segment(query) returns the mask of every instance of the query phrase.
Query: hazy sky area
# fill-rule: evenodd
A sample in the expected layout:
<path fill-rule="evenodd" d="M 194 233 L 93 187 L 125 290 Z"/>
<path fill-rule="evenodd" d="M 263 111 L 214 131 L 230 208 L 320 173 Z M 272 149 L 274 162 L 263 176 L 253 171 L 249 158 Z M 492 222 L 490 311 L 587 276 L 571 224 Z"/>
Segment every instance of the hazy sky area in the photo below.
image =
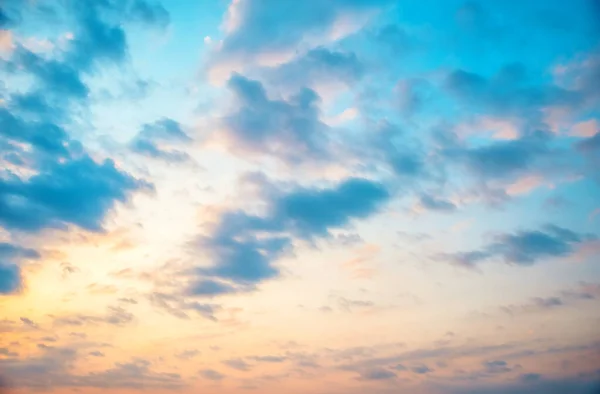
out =
<path fill-rule="evenodd" d="M 600 0 L 0 0 L 0 393 L 163 394 L 596 394 L 600 388 Z"/>

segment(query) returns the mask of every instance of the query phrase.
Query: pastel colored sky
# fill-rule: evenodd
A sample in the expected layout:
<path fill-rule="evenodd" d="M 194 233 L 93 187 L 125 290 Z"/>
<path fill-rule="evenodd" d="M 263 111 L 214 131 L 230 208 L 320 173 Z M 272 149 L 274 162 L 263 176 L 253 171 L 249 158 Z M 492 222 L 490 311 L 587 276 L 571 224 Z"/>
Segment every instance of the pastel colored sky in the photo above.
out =
<path fill-rule="evenodd" d="M 594 394 L 600 377 L 600 2 L 593 0 L 466 1 L 462 0 L 1 0 L 0 13 L 0 388 L 10 393 L 130 393 L 393 394 Z"/>

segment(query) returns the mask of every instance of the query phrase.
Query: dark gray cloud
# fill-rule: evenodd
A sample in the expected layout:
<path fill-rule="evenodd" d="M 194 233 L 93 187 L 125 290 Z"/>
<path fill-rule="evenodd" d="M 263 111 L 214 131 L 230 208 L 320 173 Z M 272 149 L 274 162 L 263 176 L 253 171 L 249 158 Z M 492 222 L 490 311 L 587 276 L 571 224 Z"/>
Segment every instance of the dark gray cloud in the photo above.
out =
<path fill-rule="evenodd" d="M 552 225 L 548 225 L 539 230 L 518 231 L 514 233 L 501 234 L 494 237 L 494 241 L 479 250 L 449 254 L 445 254 L 440 257 L 460 266 L 471 268 L 484 261 L 498 259 L 506 263 L 524 266 L 532 265 L 544 259 L 568 256 L 574 252 L 578 244 L 596 238 L 592 235 L 580 234 L 567 229 Z"/>

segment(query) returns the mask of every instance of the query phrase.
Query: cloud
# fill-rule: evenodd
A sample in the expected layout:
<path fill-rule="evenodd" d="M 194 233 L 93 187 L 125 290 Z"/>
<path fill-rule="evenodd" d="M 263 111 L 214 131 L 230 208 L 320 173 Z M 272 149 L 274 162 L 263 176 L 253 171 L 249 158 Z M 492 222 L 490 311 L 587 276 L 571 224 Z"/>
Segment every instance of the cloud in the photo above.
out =
<path fill-rule="evenodd" d="M 37 324 L 32 320 L 28 318 L 24 317 L 20 317 L 21 322 L 27 326 L 32 327 L 30 328 L 35 328 L 35 329 L 39 328 Z"/>
<path fill-rule="evenodd" d="M 178 358 L 188 360 L 186 359 L 191 359 L 200 354 L 201 354 L 201 352 L 195 349 L 190 349 L 192 350 L 186 350 L 175 355 Z"/>
<path fill-rule="evenodd" d="M 471 384 L 467 387 L 458 388 L 456 387 L 449 387 L 443 391 L 452 394 L 542 394 L 561 394 L 565 393 L 580 394 L 597 394 L 599 387 L 598 383 L 588 379 L 568 378 L 561 379 L 543 378 L 540 374 L 531 373 L 522 375 L 519 382 L 489 383 L 485 385 L 475 385 Z"/>
<path fill-rule="evenodd" d="M 23 260 L 34 259 L 38 259 L 42 256 L 35 250 L 19 246 L 4 242 L 0 242 L 0 294 L 11 294 L 19 292 L 23 287 L 23 280 L 20 266 L 16 264 Z"/>
<path fill-rule="evenodd" d="M 219 305 L 201 303 L 193 301 L 187 301 L 179 295 L 155 292 L 149 295 L 149 300 L 153 306 L 174 316 L 181 319 L 189 319 L 188 313 L 192 312 L 209 320 L 216 321 L 215 313 L 222 309 Z"/>
<path fill-rule="evenodd" d="M 185 133 L 179 123 L 169 118 L 163 118 L 153 123 L 145 124 L 142 129 L 132 140 L 129 144 L 132 151 L 141 155 L 174 163 L 190 161 L 191 159 L 188 154 L 182 151 L 173 149 L 169 149 L 159 145 L 180 145 L 188 143 L 192 141 L 190 137 Z"/>
<path fill-rule="evenodd" d="M 398 376 L 393 372 L 385 369 L 377 368 L 375 369 L 371 369 L 364 371 L 360 373 L 360 380 L 385 380 L 394 379 Z"/>
<path fill-rule="evenodd" d="M 450 145 L 443 148 L 441 153 L 448 159 L 457 161 L 462 164 L 472 173 L 485 180 L 506 178 L 526 173 L 540 163 L 541 159 L 550 158 L 553 153 L 549 145 L 553 137 L 547 132 L 537 131 L 513 140 L 494 141 L 483 145 L 474 147 L 454 146 Z"/>
<path fill-rule="evenodd" d="M 393 2 L 386 0 L 376 0 L 372 1 L 356 0 L 345 1 L 336 0 L 320 3 L 316 8 L 312 5 L 301 2 L 282 2 L 275 0 L 260 1 L 254 0 L 240 0 L 232 2 L 229 8 L 225 25 L 226 35 L 214 56 L 213 63 L 220 64 L 247 62 L 258 59 L 262 56 L 281 54 L 285 55 L 302 43 L 317 42 L 322 42 L 328 38 L 334 39 L 349 33 L 353 22 L 348 22 L 348 17 L 356 17 L 381 8 Z M 336 27 L 336 21 L 341 21 L 346 16 L 346 23 Z"/>
<path fill-rule="evenodd" d="M 368 140 L 359 146 L 361 150 L 354 153 L 359 157 L 364 158 L 365 154 L 369 154 L 369 159 L 375 163 L 381 163 L 388 166 L 392 170 L 394 174 L 406 181 L 411 181 L 427 179 L 431 175 L 424 157 L 424 152 L 419 144 L 407 138 L 407 134 L 402 131 L 397 125 L 384 121 L 375 126 L 376 131 Z"/>
<path fill-rule="evenodd" d="M 4 242 L 0 242 L 0 260 L 4 260 L 11 259 L 9 260 L 22 259 L 38 259 L 42 256 L 35 250 L 29 248 L 25 248 Z"/>
<path fill-rule="evenodd" d="M 342 297 L 338 298 L 338 304 L 341 310 L 348 312 L 352 312 L 353 308 L 354 309 L 374 308 L 374 303 L 370 301 L 356 300 L 352 300 Z"/>
<path fill-rule="evenodd" d="M 422 207 L 428 210 L 435 211 L 446 212 L 450 212 L 456 210 L 457 206 L 453 203 L 433 196 L 429 194 L 422 194 L 419 201 L 421 206 Z"/>
<path fill-rule="evenodd" d="M 60 95 L 65 100 L 85 100 L 89 94 L 89 88 L 82 80 L 82 76 L 80 70 L 68 63 L 50 59 L 46 59 L 26 49 L 20 47 L 15 51 L 13 63 L 9 64 L 11 71 L 21 69 L 34 76 L 39 84 L 39 88 L 43 91 L 54 97 Z"/>
<path fill-rule="evenodd" d="M 203 378 L 214 381 L 219 381 L 224 379 L 225 375 L 215 370 L 211 369 L 204 369 L 206 370 L 201 370 L 199 373 Z"/>
<path fill-rule="evenodd" d="M 136 179 L 116 168 L 112 159 L 99 164 L 86 155 L 69 161 L 49 163 L 41 172 L 27 179 L 21 179 L 17 175 L 0 180 L 0 222 L 5 228 L 26 231 L 36 231 L 46 228 L 63 228 L 70 224 L 92 231 L 102 231 L 102 222 L 107 212 L 114 206 L 115 202 L 128 202 L 129 192 L 150 187 L 147 183 Z"/>
<path fill-rule="evenodd" d="M 34 160 L 41 161 L 48 158 L 68 156 L 69 151 L 69 147 L 72 143 L 64 129 L 51 122 L 29 122 L 12 114 L 7 108 L 0 108 L 0 142 L 5 142 L 8 146 L 8 150 L 15 152 L 21 157 L 26 157 L 23 149 L 18 148 L 19 145 L 26 144 L 34 150 L 33 155 Z"/>
<path fill-rule="evenodd" d="M 98 324 L 106 324 L 116 326 L 123 326 L 130 323 L 135 319 L 134 315 L 121 307 L 109 306 L 106 313 L 102 315 L 93 315 L 77 314 L 54 317 L 54 324 L 58 326 L 83 326 L 87 324 L 97 325 Z"/>
<path fill-rule="evenodd" d="M 440 256 L 454 264 L 461 266 L 472 268 L 479 263 L 488 260 L 499 259 L 508 264 L 524 266 L 532 265 L 543 259 L 550 258 L 565 257 L 575 252 L 576 246 L 595 237 L 591 235 L 579 234 L 567 229 L 552 225 L 548 225 L 539 230 L 520 231 L 510 234 L 501 234 L 496 236 L 493 242 L 478 250 L 448 254 Z"/>
<path fill-rule="evenodd" d="M 283 356 L 256 356 L 252 358 L 253 360 L 258 362 L 273 363 L 281 363 L 287 360 L 287 357 Z"/>
<path fill-rule="evenodd" d="M 222 138 L 235 149 L 242 152 L 257 154 L 268 154 L 290 163 L 300 163 L 306 160 L 325 159 L 328 155 L 328 140 L 325 132 L 329 128 L 319 119 L 318 96 L 313 90 L 305 88 L 287 100 L 273 100 L 268 97 L 266 91 L 261 83 L 247 78 L 239 74 L 234 74 L 229 80 L 227 86 L 235 98 L 237 107 L 221 120 L 222 131 L 215 137 Z"/>
<path fill-rule="evenodd" d="M 417 374 L 427 374 L 434 371 L 427 366 L 425 365 L 419 365 L 421 366 L 416 366 L 411 368 L 411 371 Z"/>
<path fill-rule="evenodd" d="M 234 293 L 240 290 L 239 289 L 229 284 L 221 282 L 208 279 L 202 279 L 190 284 L 187 290 L 187 295 L 204 296 L 215 296 Z"/>
<path fill-rule="evenodd" d="M 581 141 L 577 142 L 577 149 L 583 153 L 592 153 L 600 151 L 600 132 L 597 132 L 592 136 Z"/>
<path fill-rule="evenodd" d="M 376 31 L 373 35 L 374 42 L 377 42 L 386 47 L 395 55 L 405 55 L 416 47 L 412 38 L 403 27 L 397 24 L 387 24 Z"/>
<path fill-rule="evenodd" d="M 334 83 L 342 83 L 346 85 L 350 85 L 355 83 L 363 77 L 366 71 L 366 67 L 353 52 L 345 52 L 333 50 L 322 47 L 309 50 L 304 54 L 288 62 L 276 67 L 266 68 L 262 73 L 269 84 L 278 87 L 285 86 L 292 87 L 297 90 L 303 87 L 311 87 L 314 89 Z"/>
<path fill-rule="evenodd" d="M 523 64 L 515 63 L 503 66 L 497 74 L 490 78 L 474 73 L 461 70 L 454 71 L 447 76 L 446 87 L 450 93 L 472 109 L 499 116 L 516 115 L 530 118 L 543 108 L 553 106 L 575 106 L 581 103 L 582 99 L 581 95 L 575 91 L 571 91 L 552 85 L 538 85 L 532 84 L 529 76 Z"/>
<path fill-rule="evenodd" d="M 398 99 L 399 108 L 404 115 L 412 115 L 420 112 L 425 109 L 433 94 L 431 84 L 427 80 L 420 78 L 411 78 L 400 81 L 396 87 L 396 92 Z"/>
<path fill-rule="evenodd" d="M 0 265 L 0 295 L 5 294 L 11 294 L 19 291 L 22 287 L 22 279 L 21 272 L 18 266 L 14 264 L 8 264 L 2 262 Z"/>
<path fill-rule="evenodd" d="M 495 374 L 497 373 L 501 373 L 510 372 L 511 368 L 509 367 L 507 362 L 503 360 L 495 360 L 491 361 L 487 361 L 483 363 L 484 369 L 485 367 L 486 372 Z"/>
<path fill-rule="evenodd" d="M 139 21 L 143 23 L 160 27 L 164 29 L 170 24 L 170 16 L 167 10 L 158 2 L 153 3 L 141 0 L 134 0 L 130 8 L 129 15 L 130 19 Z"/>
<path fill-rule="evenodd" d="M 221 362 L 231 368 L 242 371 L 248 371 L 251 367 L 251 365 L 247 363 L 242 359 L 228 359 L 230 360 L 225 360 Z"/>
<path fill-rule="evenodd" d="M 279 271 L 272 263 L 292 248 L 293 237 L 309 241 L 319 237 L 329 237 L 331 229 L 342 228 L 348 225 L 352 220 L 365 218 L 377 212 L 381 205 L 389 199 L 390 195 L 383 185 L 366 179 L 349 178 L 329 188 L 304 188 L 298 187 L 290 191 L 274 190 L 265 202 L 269 211 L 263 216 L 257 216 L 238 211 L 225 212 L 212 229 L 209 235 L 200 236 L 190 244 L 194 252 L 207 253 L 213 263 L 212 267 L 196 269 L 199 275 L 228 280 L 247 286 L 251 286 L 262 281 L 279 275 Z"/>
<path fill-rule="evenodd" d="M 600 299 L 600 284 L 596 283 L 580 282 L 577 286 L 571 289 L 564 290 L 552 296 L 546 297 L 535 297 L 525 303 L 514 305 L 515 304 L 501 306 L 500 310 L 512 316 L 525 313 L 530 313 L 541 312 L 569 306 L 576 306 L 578 301 L 586 301 Z"/>

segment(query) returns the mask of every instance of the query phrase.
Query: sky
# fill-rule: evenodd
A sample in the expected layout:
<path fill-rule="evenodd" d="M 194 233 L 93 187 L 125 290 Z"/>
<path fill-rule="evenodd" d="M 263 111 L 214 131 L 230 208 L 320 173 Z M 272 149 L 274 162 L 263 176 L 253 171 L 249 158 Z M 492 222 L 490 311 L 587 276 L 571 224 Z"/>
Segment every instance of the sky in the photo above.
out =
<path fill-rule="evenodd" d="M 0 7 L 0 390 L 4 394 L 45 393 L 366 394 L 596 394 L 600 388 L 600 2 L 596 0 L 467 1 L 463 0 L 1 0 Z"/>

